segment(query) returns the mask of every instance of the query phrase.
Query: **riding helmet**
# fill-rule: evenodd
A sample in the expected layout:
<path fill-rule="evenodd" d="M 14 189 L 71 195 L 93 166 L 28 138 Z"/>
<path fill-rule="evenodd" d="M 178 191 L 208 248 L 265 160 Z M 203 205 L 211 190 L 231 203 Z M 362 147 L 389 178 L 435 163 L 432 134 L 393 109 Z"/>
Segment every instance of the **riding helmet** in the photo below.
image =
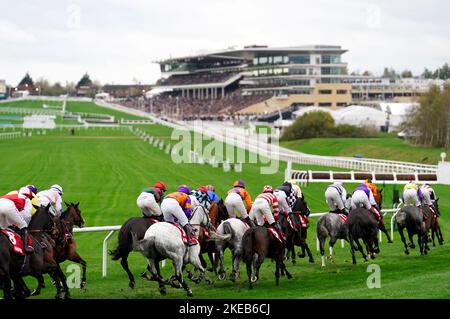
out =
<path fill-rule="evenodd" d="M 154 186 L 156 188 L 158 188 L 162 190 L 162 191 L 166 191 L 166 185 L 162 182 L 158 181 L 160 182 L 155 183 Z"/>
<path fill-rule="evenodd" d="M 57 184 L 55 184 L 51 186 L 50 189 L 52 189 L 58 192 L 60 196 L 61 195 L 63 194 L 63 190 L 61 186 Z"/>
<path fill-rule="evenodd" d="M 263 192 L 264 193 L 273 193 L 273 189 L 271 185 L 266 185 L 265 187 L 264 185 Z"/>
<path fill-rule="evenodd" d="M 245 188 L 245 182 L 241 180 L 238 180 L 234 182 L 233 187 L 240 187 Z"/>
<path fill-rule="evenodd" d="M 183 185 L 185 184 L 179 186 L 177 191 L 183 193 L 190 195 L 188 194 L 190 194 L 190 190 L 187 185 Z"/>

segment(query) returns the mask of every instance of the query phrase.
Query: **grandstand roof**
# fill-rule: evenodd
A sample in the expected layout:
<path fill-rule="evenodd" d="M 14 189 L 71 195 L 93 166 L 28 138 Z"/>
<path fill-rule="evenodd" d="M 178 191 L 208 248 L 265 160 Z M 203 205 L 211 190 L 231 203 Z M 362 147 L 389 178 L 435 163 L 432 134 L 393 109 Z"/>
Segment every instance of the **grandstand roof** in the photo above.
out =
<path fill-rule="evenodd" d="M 206 52 L 168 59 L 157 62 L 160 63 L 168 63 L 176 61 L 185 60 L 183 61 L 196 59 L 197 60 L 212 59 L 210 60 L 219 59 L 243 59 L 251 58 L 261 52 L 268 53 L 281 53 L 281 54 L 312 52 L 318 51 L 323 52 L 344 53 L 348 51 L 343 49 L 339 46 L 333 45 L 310 45 L 286 47 L 274 47 L 251 45 L 253 46 L 246 46 L 241 49 L 232 48 L 216 51 Z"/>

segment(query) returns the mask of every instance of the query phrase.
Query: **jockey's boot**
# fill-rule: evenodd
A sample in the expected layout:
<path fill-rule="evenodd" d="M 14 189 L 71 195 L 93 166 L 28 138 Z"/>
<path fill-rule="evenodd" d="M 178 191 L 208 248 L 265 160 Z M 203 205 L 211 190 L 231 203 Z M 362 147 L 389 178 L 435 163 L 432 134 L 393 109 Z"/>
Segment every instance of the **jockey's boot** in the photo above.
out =
<path fill-rule="evenodd" d="M 250 219 L 248 215 L 245 219 L 245 222 L 252 228 L 256 227 L 255 226 L 255 225 L 251 219 Z"/>
<path fill-rule="evenodd" d="M 279 224 L 275 222 L 274 223 L 269 226 L 271 226 L 276 230 L 280 237 L 283 241 L 286 241 L 286 238 L 283 232 L 282 231 L 280 224 Z"/>
<path fill-rule="evenodd" d="M 377 221 L 378 223 L 381 219 L 381 214 L 380 214 L 375 206 L 371 206 L 370 210 L 372 214 L 373 214 Z"/>
<path fill-rule="evenodd" d="M 430 210 L 432 211 L 436 218 L 439 217 L 439 213 L 438 212 L 433 205 L 429 205 Z"/>
<path fill-rule="evenodd" d="M 191 237 L 192 229 L 190 224 L 186 224 L 183 228 L 185 230 L 187 237 L 188 242 L 188 246 L 192 246 L 196 244 L 195 243 L 194 244 Z"/>
<path fill-rule="evenodd" d="M 27 254 L 31 254 L 34 252 L 34 248 L 28 246 L 28 231 L 26 227 L 25 227 L 21 229 L 21 233 L 24 249 L 25 253 Z"/>

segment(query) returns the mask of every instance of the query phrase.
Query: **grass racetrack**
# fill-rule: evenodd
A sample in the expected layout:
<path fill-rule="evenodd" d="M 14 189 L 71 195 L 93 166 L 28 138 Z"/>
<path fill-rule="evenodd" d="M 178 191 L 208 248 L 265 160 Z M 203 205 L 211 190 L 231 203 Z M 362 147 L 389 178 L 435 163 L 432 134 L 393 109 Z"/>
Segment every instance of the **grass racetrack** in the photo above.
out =
<path fill-rule="evenodd" d="M 129 217 L 141 215 L 136 205 L 136 198 L 142 189 L 159 180 L 166 182 L 171 192 L 180 184 L 185 183 L 193 187 L 210 183 L 215 184 L 218 195 L 223 197 L 235 179 L 244 179 L 253 198 L 259 193 L 264 184 L 279 186 L 283 181 L 285 165 L 281 163 L 277 174 L 260 176 L 258 164 L 244 164 L 242 173 L 230 172 L 224 173 L 223 169 L 199 164 L 174 164 L 169 155 L 138 138 L 129 130 L 103 129 L 78 129 L 73 137 L 67 129 L 49 131 L 44 135 L 34 133 L 32 137 L 26 137 L 10 140 L 0 140 L 2 155 L 0 159 L 0 190 L 2 194 L 26 184 L 32 183 L 43 189 L 55 183 L 62 185 L 64 192 L 63 199 L 68 202 L 78 202 L 87 226 L 120 225 Z M 348 243 L 342 250 L 339 241 L 335 247 L 335 261 L 327 261 L 326 269 L 321 269 L 319 255 L 315 248 L 315 218 L 311 218 L 308 242 L 313 252 L 316 262 L 310 265 L 306 259 L 297 259 L 297 265 L 286 262 L 288 268 L 295 277 L 291 280 L 281 277 L 279 287 L 275 287 L 274 264 L 267 259 L 261 267 L 261 278 L 252 291 L 247 288 L 245 266 L 241 263 L 241 278 L 235 284 L 228 280 L 220 281 L 211 273 L 207 274 L 215 281 L 211 286 L 204 282 L 197 285 L 190 282 L 195 298 L 412 298 L 450 298 L 450 249 L 448 245 L 432 247 L 427 256 L 420 256 L 417 247 L 407 257 L 396 232 L 393 244 L 388 244 L 384 237 L 381 246 L 381 252 L 376 259 L 366 264 L 358 254 L 357 265 L 352 265 Z M 136 277 L 136 289 L 128 289 L 128 278 L 118 262 L 108 261 L 108 277 L 101 278 L 101 262 L 102 242 L 107 233 L 75 234 L 79 253 L 88 262 L 87 279 L 87 290 L 71 289 L 72 298 L 161 298 L 156 283 L 143 280 L 137 276 L 146 266 L 145 260 L 140 253 L 132 253 L 129 259 L 130 267 Z M 445 240 L 449 237 L 450 186 L 436 185 L 435 190 L 440 198 L 441 224 Z M 303 189 L 312 212 L 324 212 L 327 207 L 323 195 L 326 184 L 311 184 Z M 374 263 L 379 265 L 381 270 L 381 288 L 369 289 L 366 283 L 368 277 L 367 266 Z M 157 125 L 148 125 L 144 129 L 154 136 L 169 139 L 171 131 L 167 128 Z M 111 111 L 97 107 L 90 103 L 79 105 L 75 102 L 68 102 L 68 108 L 82 108 L 97 113 Z M 39 298 L 53 298 L 55 290 L 46 275 L 46 287 Z M 166 298 L 186 298 L 185 290 L 168 288 Z M 393 187 L 388 185 L 385 189 L 385 207 L 389 206 Z M 162 275 L 166 277 L 173 273 L 168 262 Z M 117 232 L 108 244 L 111 250 L 116 244 Z M 226 269 L 228 274 L 231 269 L 229 252 L 227 252 Z M 26 279 L 31 289 L 36 285 L 35 279 Z M 348 192 L 356 185 L 346 185 Z M 71 263 L 67 262 L 63 264 L 64 271 Z"/>

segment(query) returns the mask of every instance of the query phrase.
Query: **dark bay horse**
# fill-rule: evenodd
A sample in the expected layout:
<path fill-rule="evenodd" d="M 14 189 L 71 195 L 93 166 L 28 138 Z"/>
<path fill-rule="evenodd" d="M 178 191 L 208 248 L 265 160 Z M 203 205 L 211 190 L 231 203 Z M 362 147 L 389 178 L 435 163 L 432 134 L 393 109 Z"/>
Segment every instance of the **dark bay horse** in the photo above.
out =
<path fill-rule="evenodd" d="M 357 208 L 351 210 L 348 217 L 349 236 L 349 240 L 351 249 L 352 257 L 353 264 L 356 264 L 355 251 L 355 242 L 358 249 L 361 253 L 366 262 L 368 259 L 359 241 L 361 238 L 366 247 L 368 255 L 373 259 L 375 258 L 375 253 L 379 253 L 377 232 L 378 234 L 378 223 L 374 215 L 368 210 L 364 208 Z"/>
<path fill-rule="evenodd" d="M 387 230 L 384 221 L 382 213 L 381 215 L 382 203 L 382 195 L 383 189 L 379 189 L 375 197 L 374 195 L 374 198 L 377 204 L 380 214 L 381 218 L 379 222 L 378 223 L 378 229 L 383 232 L 386 236 L 388 240 L 388 243 L 392 243 L 392 240 Z"/>
<path fill-rule="evenodd" d="M 204 227 L 202 227 L 199 236 L 199 242 L 201 246 L 200 259 L 203 267 L 206 268 L 207 264 L 202 254 L 207 253 L 211 264 L 211 268 L 206 269 L 213 272 L 217 275 L 217 270 L 218 262 L 216 257 L 215 259 L 216 247 L 216 243 L 214 240 L 210 240 L 210 236 L 206 236 L 206 231 Z M 212 203 L 209 211 L 209 215 L 211 222 L 213 232 L 216 230 L 220 223 L 228 218 L 228 213 L 222 199 L 220 199 L 219 203 Z"/>
<path fill-rule="evenodd" d="M 280 270 L 285 273 L 288 279 L 292 279 L 292 275 L 287 270 L 283 260 L 283 253 L 285 246 L 285 244 L 281 242 L 264 226 L 258 226 L 248 229 L 244 234 L 242 240 L 242 259 L 246 264 L 248 280 L 250 289 L 253 289 L 253 283 L 259 279 L 259 270 L 261 265 L 266 257 L 270 258 L 275 262 L 276 266 L 275 274 L 277 287 L 279 284 Z M 252 267 L 254 270 L 254 277 L 252 274 Z"/>
<path fill-rule="evenodd" d="M 130 270 L 128 264 L 128 257 L 130 253 L 134 250 L 133 243 L 133 233 L 137 240 L 142 240 L 148 228 L 156 222 L 157 222 L 163 219 L 162 214 L 158 219 L 154 218 L 144 217 L 133 217 L 128 219 L 121 227 L 119 231 L 118 238 L 118 245 L 116 249 L 110 251 L 110 255 L 112 256 L 112 260 L 121 260 L 120 262 L 122 267 L 126 272 L 128 276 L 129 280 L 129 287 L 133 289 L 135 286 L 135 280 L 134 276 Z M 144 272 L 140 275 L 148 279 L 150 279 L 146 277 L 146 272 Z"/>
<path fill-rule="evenodd" d="M 410 206 L 403 206 L 397 214 L 396 212 L 395 219 L 399 233 L 405 249 L 405 254 L 409 255 L 409 251 L 408 248 L 415 248 L 415 245 L 413 241 L 413 236 L 416 235 L 418 236 L 418 241 L 420 252 L 423 255 L 427 253 L 425 247 L 425 243 L 427 240 L 427 235 L 423 221 L 423 216 L 420 212 L 418 207 Z M 410 242 L 408 245 L 403 232 L 406 228 Z"/>
<path fill-rule="evenodd" d="M 291 222 L 289 222 L 286 216 L 280 213 L 280 222 L 283 231 L 286 235 L 286 255 L 288 259 L 290 254 L 294 266 L 296 263 L 295 246 L 300 246 L 303 252 L 297 256 L 303 258 L 308 254 L 310 264 L 314 262 L 313 256 L 306 241 L 307 237 L 307 231 L 309 225 L 303 226 L 302 220 L 308 217 L 310 213 L 310 210 L 303 196 L 296 199 L 292 213 L 288 214 Z"/>
<path fill-rule="evenodd" d="M 67 207 L 65 211 L 61 215 L 56 224 L 58 228 L 59 235 L 55 241 L 56 243 L 54 251 L 54 257 L 58 264 L 59 264 L 67 260 L 69 260 L 82 265 L 82 276 L 80 288 L 85 289 L 86 287 L 86 261 L 80 256 L 76 250 L 77 246 L 75 241 L 73 238 L 73 229 L 74 225 L 80 228 L 84 227 L 84 220 L 81 215 L 81 212 L 79 208 L 79 203 L 64 203 Z"/>
<path fill-rule="evenodd" d="M 440 246 L 444 244 L 444 241 L 442 233 L 439 222 L 439 218 L 435 218 L 435 220 L 431 228 L 431 234 L 432 238 L 433 246 L 435 246 L 435 235 L 437 238 Z M 437 198 L 433 204 L 434 208 L 440 217 L 439 205 L 438 204 L 439 198 Z"/>

